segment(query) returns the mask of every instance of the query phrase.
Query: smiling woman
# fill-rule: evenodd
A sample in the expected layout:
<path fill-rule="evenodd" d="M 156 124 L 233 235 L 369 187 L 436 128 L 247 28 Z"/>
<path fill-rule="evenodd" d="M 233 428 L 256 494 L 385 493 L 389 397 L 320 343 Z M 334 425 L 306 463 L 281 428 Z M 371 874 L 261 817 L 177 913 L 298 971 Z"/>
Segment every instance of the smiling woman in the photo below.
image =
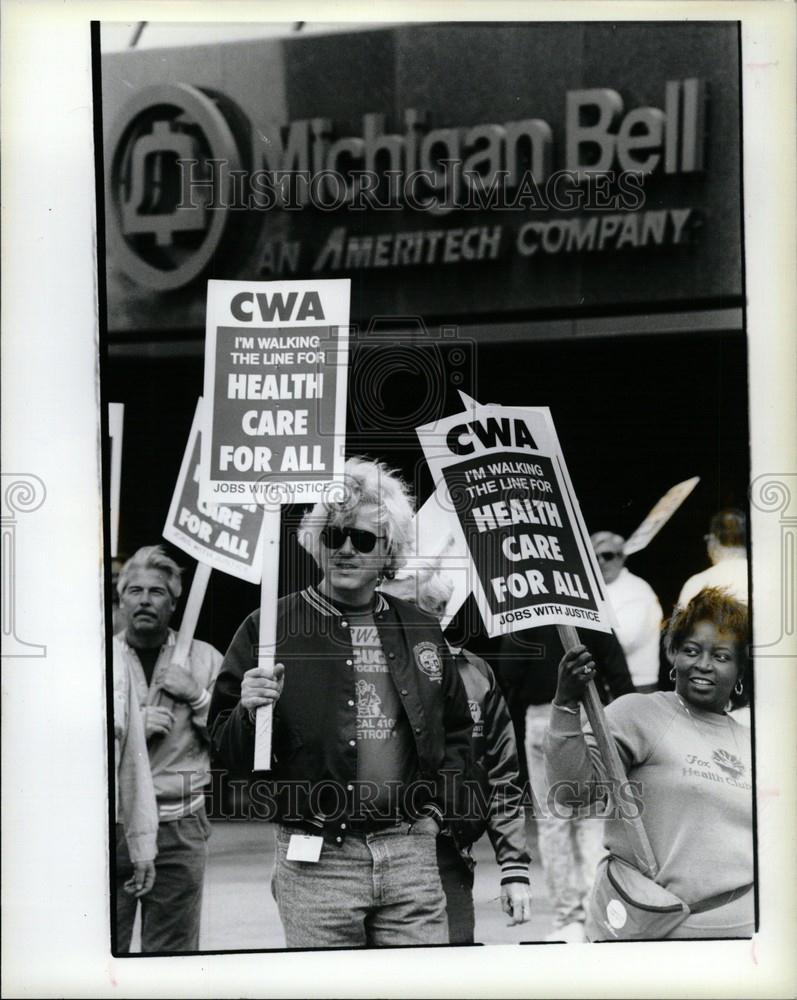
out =
<path fill-rule="evenodd" d="M 605 827 L 606 856 L 600 864 L 586 930 L 591 941 L 629 937 L 626 925 L 647 920 L 648 938 L 749 937 L 754 930 L 751 731 L 726 714 L 729 706 L 742 703 L 747 665 L 748 609 L 720 589 L 705 589 L 670 619 L 665 643 L 673 668 L 676 691 L 624 695 L 606 707 L 606 719 L 627 776 L 638 797 L 639 810 L 658 865 L 654 889 L 665 890 L 674 906 L 634 905 L 636 898 L 621 889 L 624 877 L 636 888 L 642 878 L 628 840 L 621 810 L 614 812 Z M 584 805 L 598 797 L 608 775 L 589 726 L 582 733 L 577 703 L 596 666 L 584 646 L 578 646 L 563 656 L 545 749 L 546 773 L 554 802 L 565 785 L 571 802 L 575 786 Z M 659 934 L 649 930 L 652 910 L 674 911 L 674 919 L 660 925 Z"/>
<path fill-rule="evenodd" d="M 747 664 L 748 615 L 746 607 L 730 599 L 724 591 L 716 588 L 705 588 L 684 609 L 676 612 L 669 623 L 666 640 L 668 655 L 673 664 L 671 679 L 675 680 L 677 694 L 697 709 L 723 714 L 730 702 L 736 707 L 744 696 L 744 680 Z"/>

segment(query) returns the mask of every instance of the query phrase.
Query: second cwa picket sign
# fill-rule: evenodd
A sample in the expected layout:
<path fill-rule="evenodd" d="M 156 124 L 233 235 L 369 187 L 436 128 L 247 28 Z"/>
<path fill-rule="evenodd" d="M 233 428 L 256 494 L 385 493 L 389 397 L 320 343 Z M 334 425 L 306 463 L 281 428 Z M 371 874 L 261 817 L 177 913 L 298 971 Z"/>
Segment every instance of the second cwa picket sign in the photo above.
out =
<path fill-rule="evenodd" d="M 542 625 L 584 625 L 600 631 L 611 631 L 605 592 L 548 408 L 482 406 L 471 401 L 465 412 L 416 429 L 434 480 L 445 480 L 450 508 L 456 514 L 474 567 L 473 590 L 490 637 Z"/>

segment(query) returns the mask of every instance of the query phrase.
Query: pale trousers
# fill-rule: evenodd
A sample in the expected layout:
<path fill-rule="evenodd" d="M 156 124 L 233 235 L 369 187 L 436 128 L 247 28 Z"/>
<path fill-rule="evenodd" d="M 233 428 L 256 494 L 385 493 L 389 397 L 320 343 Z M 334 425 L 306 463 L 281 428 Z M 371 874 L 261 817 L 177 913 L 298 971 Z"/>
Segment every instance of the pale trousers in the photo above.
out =
<path fill-rule="evenodd" d="M 535 813 L 539 855 L 549 897 L 554 910 L 554 927 L 557 929 L 575 921 L 582 922 L 586 919 L 586 907 L 594 882 L 598 864 L 605 853 L 603 844 L 604 822 L 602 818 L 591 816 L 575 816 L 567 807 L 548 802 L 548 788 L 545 776 L 543 752 L 543 738 L 549 722 L 551 710 L 550 704 L 528 706 L 526 712 L 525 748 L 530 781 L 535 801 Z"/>

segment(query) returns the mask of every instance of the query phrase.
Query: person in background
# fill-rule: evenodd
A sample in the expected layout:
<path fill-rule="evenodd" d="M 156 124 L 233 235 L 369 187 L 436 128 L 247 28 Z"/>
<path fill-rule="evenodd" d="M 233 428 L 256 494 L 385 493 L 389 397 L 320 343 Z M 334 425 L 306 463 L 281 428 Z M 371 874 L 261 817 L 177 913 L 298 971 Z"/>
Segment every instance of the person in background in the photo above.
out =
<path fill-rule="evenodd" d="M 529 780 L 534 798 L 538 849 L 549 897 L 553 906 L 553 928 L 547 937 L 548 941 L 583 942 L 585 937 L 586 904 L 602 852 L 603 824 L 598 807 L 592 815 L 571 812 L 565 805 L 549 803 L 544 767 L 543 742 L 556 689 L 562 644 L 555 626 L 542 626 L 502 637 L 496 658 L 500 682 L 516 727 L 523 735 Z M 582 629 L 581 639 L 590 649 L 597 665 L 596 681 L 601 699 L 615 698 L 634 691 L 624 654 L 616 635 Z"/>
<path fill-rule="evenodd" d="M 352 457 L 345 463 L 345 496 L 318 502 L 302 521 L 299 540 L 316 561 L 322 576 L 318 585 L 283 597 L 278 604 L 275 676 L 257 662 L 260 610 L 243 621 L 226 654 L 211 706 L 212 733 L 219 759 L 234 772 L 252 773 L 256 710 L 274 704 L 272 772 L 276 811 L 276 858 L 272 886 L 288 948 L 428 945 L 448 943 L 445 903 L 435 853 L 436 836 L 455 811 L 458 787 L 470 761 L 471 719 L 465 693 L 437 622 L 408 603 L 376 591 L 403 563 L 412 540 L 413 503 L 404 481 L 382 463 Z"/>
<path fill-rule="evenodd" d="M 528 922 L 531 914 L 529 866 L 516 740 L 509 712 L 491 668 L 484 660 L 465 649 L 450 648 L 465 689 L 473 722 L 471 737 L 474 762 L 465 791 L 462 818 L 450 824 L 437 839 L 438 866 L 445 895 L 450 944 L 474 943 L 475 923 L 473 892 L 475 862 L 470 847 L 487 831 L 501 872 L 501 906 L 510 918 L 510 925 Z M 411 602 L 439 620 L 443 617 L 454 585 L 438 567 L 445 564 L 442 555 L 438 558 L 383 584 L 381 590 Z"/>
<path fill-rule="evenodd" d="M 666 936 L 674 938 L 750 937 L 754 931 L 751 732 L 733 720 L 726 710 L 747 698 L 749 624 L 746 606 L 718 588 L 703 589 L 684 607 L 677 607 L 667 627 L 666 643 L 676 691 L 620 697 L 606 708 L 606 720 L 627 776 L 640 790 L 642 820 L 659 868 L 655 881 L 688 904 L 692 913 Z M 583 644 L 567 652 L 561 660 L 558 683 L 545 744 L 547 779 L 551 787 L 565 787 L 571 797 L 576 782 L 587 802 L 600 793 L 598 785 L 608 777 L 589 726 L 582 728 L 579 706 L 586 685 L 595 675 L 595 661 Z M 606 853 L 634 866 L 635 860 L 621 815 L 606 821 Z M 594 934 L 607 923 L 599 908 L 590 911 L 590 939 L 609 938 L 608 932 Z"/>
<path fill-rule="evenodd" d="M 707 569 L 690 577 L 683 585 L 677 602 L 679 607 L 685 607 L 698 592 L 707 587 L 720 587 L 726 590 L 738 601 L 748 604 L 748 567 L 746 547 L 746 518 L 743 512 L 737 509 L 729 508 L 720 511 L 712 517 L 708 533 L 705 538 L 708 555 L 712 565 Z"/>
<path fill-rule="evenodd" d="M 158 813 L 141 714 L 133 689 L 129 673 L 122 661 L 115 659 L 113 665 L 115 781 L 116 823 L 116 841 L 125 840 L 133 874 L 121 880 L 121 890 L 138 900 L 151 891 L 155 880 L 155 859 L 157 852 Z M 119 941 L 115 939 L 115 946 L 118 950 Z"/>
<path fill-rule="evenodd" d="M 624 540 L 622 536 L 605 530 L 592 535 L 591 540 L 606 586 L 608 597 L 617 619 L 617 636 L 623 650 L 635 689 L 640 693 L 652 692 L 658 689 L 660 631 L 662 620 L 662 610 L 657 597 L 650 585 L 640 577 L 633 574 L 625 567 Z"/>
<path fill-rule="evenodd" d="M 177 634 L 168 627 L 181 593 L 180 568 L 160 547 L 150 546 L 139 549 L 123 566 L 118 582 L 121 606 L 127 622 L 124 632 L 113 638 L 114 669 L 130 672 L 134 694 L 142 713 L 158 810 L 156 880 L 152 891 L 141 899 L 141 947 L 143 952 L 182 952 L 198 950 L 202 896 L 210 825 L 205 812 L 205 786 L 210 782 L 209 739 L 206 721 L 211 694 L 222 657 L 210 644 L 193 639 L 184 667 L 171 661 Z M 117 930 L 120 953 L 128 952 L 138 900 L 120 891 L 130 865 L 125 839 L 117 839 Z"/>

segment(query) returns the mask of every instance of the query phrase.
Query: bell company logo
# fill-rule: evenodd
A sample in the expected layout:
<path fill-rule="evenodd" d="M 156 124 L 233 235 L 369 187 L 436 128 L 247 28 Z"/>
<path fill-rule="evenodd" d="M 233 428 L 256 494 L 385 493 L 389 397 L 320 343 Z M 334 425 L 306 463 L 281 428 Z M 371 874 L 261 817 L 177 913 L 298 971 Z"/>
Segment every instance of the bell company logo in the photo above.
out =
<path fill-rule="evenodd" d="M 416 211 L 425 221 L 454 212 L 514 212 L 529 219 L 513 238 L 517 254 L 573 252 L 689 242 L 693 209 L 672 207 L 643 213 L 645 177 L 698 176 L 704 171 L 704 81 L 692 78 L 665 81 L 662 107 L 628 107 L 619 92 L 607 87 L 564 91 L 562 117 L 551 123 L 539 118 L 432 128 L 429 112 L 415 107 L 403 110 L 401 133 L 390 133 L 386 114 L 368 113 L 362 116 L 361 134 L 339 134 L 331 118 L 299 119 L 280 124 L 263 115 L 249 122 L 229 97 L 181 83 L 144 88 L 125 107 L 110 138 L 107 186 L 109 248 L 115 263 L 140 285 L 159 291 L 178 289 L 196 279 L 214 259 L 230 274 L 235 273 L 235 260 L 260 237 L 263 225 L 249 214 L 278 209 L 289 213 L 311 208 L 320 212 L 315 231 L 322 238 L 325 213 Z M 346 243 L 346 228 L 338 226 L 303 269 L 339 271 L 361 266 L 405 266 L 465 260 L 497 259 L 502 239 L 501 215 L 493 214 L 489 224 L 443 230 L 426 228 L 408 233 L 359 233 Z M 279 254 L 291 273 L 299 272 L 299 241 L 283 241 Z M 261 268 L 269 274 L 275 269 L 267 243 Z M 288 234 L 287 216 L 277 228 Z M 539 222 L 540 212 L 555 214 Z"/>
<path fill-rule="evenodd" d="M 180 288 L 202 274 L 229 234 L 230 218 L 225 197 L 214 199 L 212 190 L 243 165 L 230 114 L 222 111 L 219 97 L 185 84 L 151 86 L 140 91 L 124 108 L 109 139 L 109 163 L 106 178 L 107 227 L 110 253 L 121 268 L 140 285 L 162 291 Z M 189 161 L 208 184 L 189 205 L 182 198 L 180 161 Z M 222 176 L 214 171 L 214 164 L 222 163 L 231 172 Z"/>

